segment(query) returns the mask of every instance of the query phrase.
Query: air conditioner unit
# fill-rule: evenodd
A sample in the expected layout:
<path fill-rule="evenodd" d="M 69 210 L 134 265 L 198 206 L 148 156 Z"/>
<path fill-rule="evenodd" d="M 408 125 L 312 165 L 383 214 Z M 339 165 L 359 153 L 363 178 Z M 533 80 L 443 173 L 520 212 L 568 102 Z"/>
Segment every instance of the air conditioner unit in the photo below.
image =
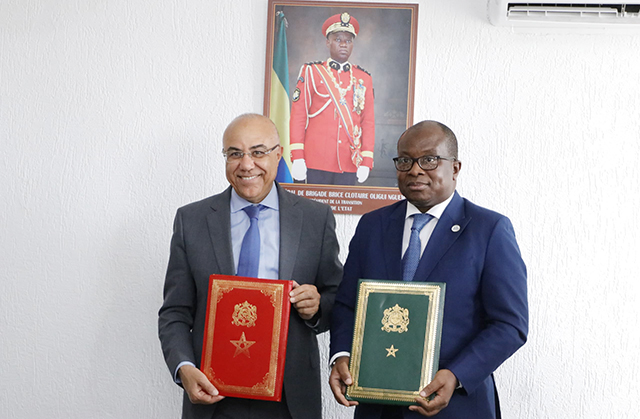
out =
<path fill-rule="evenodd" d="M 596 0 L 566 1 L 562 3 L 549 2 L 535 3 L 516 2 L 507 0 L 489 0 L 488 7 L 489 19 L 492 24 L 498 26 L 508 26 L 516 28 L 540 28 L 589 29 L 598 29 L 607 31 L 640 32 L 640 3 L 603 3 L 603 0 Z"/>

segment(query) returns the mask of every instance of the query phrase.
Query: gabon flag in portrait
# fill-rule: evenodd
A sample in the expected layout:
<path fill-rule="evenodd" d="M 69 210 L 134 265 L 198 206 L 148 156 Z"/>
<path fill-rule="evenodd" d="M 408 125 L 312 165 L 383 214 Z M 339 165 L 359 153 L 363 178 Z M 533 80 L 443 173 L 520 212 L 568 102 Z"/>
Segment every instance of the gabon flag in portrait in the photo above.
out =
<path fill-rule="evenodd" d="M 281 183 L 292 183 L 292 177 L 290 172 L 291 164 L 289 133 L 290 107 L 289 94 L 288 59 L 286 35 L 286 20 L 283 12 L 279 11 L 276 14 L 274 44 L 273 63 L 271 71 L 271 80 L 270 117 L 277 127 L 280 137 L 280 142 L 283 148 L 283 155 L 279 165 L 276 180 Z"/>

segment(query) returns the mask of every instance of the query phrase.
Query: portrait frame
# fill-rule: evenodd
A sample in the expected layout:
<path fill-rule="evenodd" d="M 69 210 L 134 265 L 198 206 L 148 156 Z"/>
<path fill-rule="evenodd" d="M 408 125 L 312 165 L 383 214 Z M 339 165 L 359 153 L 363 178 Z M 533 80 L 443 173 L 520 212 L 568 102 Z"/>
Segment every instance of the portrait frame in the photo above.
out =
<path fill-rule="evenodd" d="M 283 153 L 277 179 L 286 190 L 330 205 L 335 214 L 362 214 L 403 199 L 397 187 L 396 171 L 392 159 L 396 154 L 396 144 L 399 137 L 413 122 L 418 11 L 418 3 L 358 3 L 339 1 L 269 0 L 268 7 L 263 114 L 274 121 L 280 134 Z M 304 64 L 326 62 L 329 53 L 326 40 L 322 32 L 322 24 L 328 17 L 345 12 L 357 18 L 360 28 L 349 62 L 371 76 L 375 105 L 375 146 L 373 150 L 373 166 L 365 182 L 351 185 L 301 183 L 293 180 L 290 174 L 291 158 L 289 119 L 292 105 L 300 93 L 295 90 Z"/>

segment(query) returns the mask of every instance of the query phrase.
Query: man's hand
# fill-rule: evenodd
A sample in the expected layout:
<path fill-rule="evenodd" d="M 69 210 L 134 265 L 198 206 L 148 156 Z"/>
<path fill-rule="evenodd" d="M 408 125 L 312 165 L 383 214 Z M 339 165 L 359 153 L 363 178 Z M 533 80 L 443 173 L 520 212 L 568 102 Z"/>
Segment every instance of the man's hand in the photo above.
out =
<path fill-rule="evenodd" d="M 304 159 L 299 159 L 293 161 L 291 169 L 292 178 L 298 181 L 302 181 L 306 179 L 307 175 L 307 170 L 306 163 Z"/>
<path fill-rule="evenodd" d="M 187 393 L 191 402 L 195 404 L 212 404 L 221 400 L 225 397 L 220 395 L 218 391 L 203 373 L 198 369 L 190 365 L 183 365 L 178 371 L 183 387 Z"/>
<path fill-rule="evenodd" d="M 293 289 L 290 294 L 290 302 L 298 312 L 301 318 L 305 320 L 309 320 L 318 312 L 320 305 L 320 295 L 314 285 L 308 284 L 299 285 L 295 280 L 293 284 Z"/>
<path fill-rule="evenodd" d="M 408 408 L 411 410 L 417 412 L 425 416 L 434 416 L 447 406 L 456 388 L 458 381 L 455 375 L 450 370 L 444 369 L 438 371 L 433 380 L 420 393 L 421 398 L 416 398 L 417 406 L 413 405 Z M 424 399 L 428 396 L 435 393 L 435 397 L 431 401 Z"/>
<path fill-rule="evenodd" d="M 329 384 L 335 399 L 338 403 L 347 407 L 354 406 L 359 403 L 355 401 L 350 401 L 345 398 L 346 387 L 353 383 L 348 367 L 349 358 L 345 356 L 337 359 L 330 374 L 329 380 Z"/>

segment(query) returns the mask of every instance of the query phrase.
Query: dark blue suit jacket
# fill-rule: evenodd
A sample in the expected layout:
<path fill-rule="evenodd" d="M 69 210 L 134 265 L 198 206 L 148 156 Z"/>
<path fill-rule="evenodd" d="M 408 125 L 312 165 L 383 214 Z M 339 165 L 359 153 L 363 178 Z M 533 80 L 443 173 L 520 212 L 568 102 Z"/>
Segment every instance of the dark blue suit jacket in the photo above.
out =
<path fill-rule="evenodd" d="M 459 196 L 456 192 L 436 226 L 421 259 L 414 280 L 418 281 L 446 283 L 445 303 L 439 369 L 450 369 L 464 387 L 455 391 L 449 405 L 435 417 L 441 418 L 494 418 L 498 408 L 492 372 L 525 343 L 528 330 L 528 315 L 526 271 L 509 219 L 495 212 L 482 208 Z M 405 200 L 367 214 L 361 218 L 349 248 L 349 254 L 344 269 L 344 276 L 336 297 L 331 330 L 331 355 L 341 351 L 350 351 L 358 278 L 402 280 L 401 246 L 407 204 Z M 380 417 L 380 405 L 361 403 L 356 412 L 356 417 L 375 418 Z M 403 412 L 405 418 L 423 417 L 405 408 Z"/>

